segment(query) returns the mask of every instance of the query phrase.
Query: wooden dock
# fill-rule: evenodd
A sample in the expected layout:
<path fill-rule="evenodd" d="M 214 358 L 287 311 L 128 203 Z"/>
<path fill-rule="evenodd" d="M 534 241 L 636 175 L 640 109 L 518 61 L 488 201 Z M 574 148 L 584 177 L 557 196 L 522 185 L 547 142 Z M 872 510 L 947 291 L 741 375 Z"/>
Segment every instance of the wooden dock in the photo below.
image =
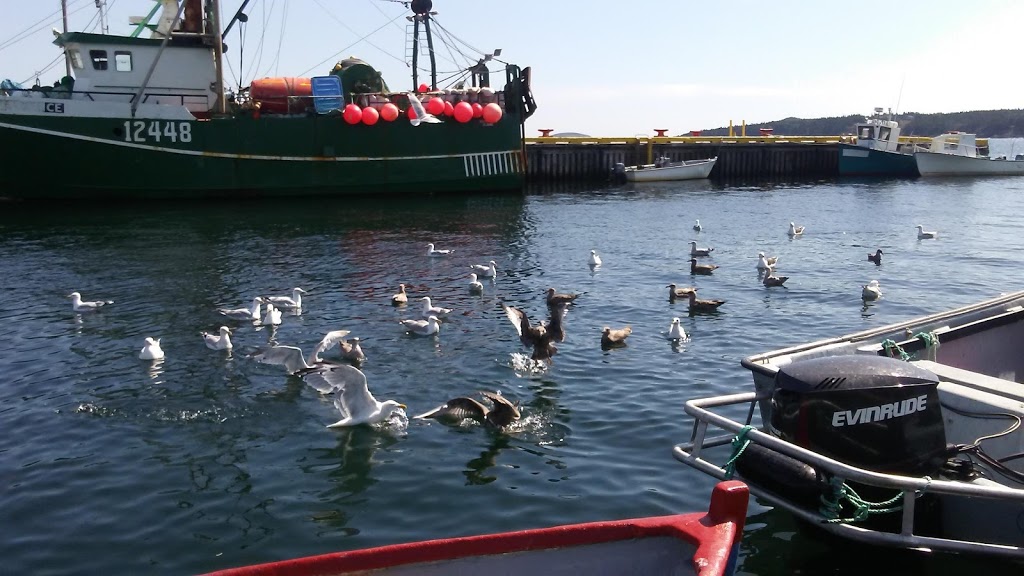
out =
<path fill-rule="evenodd" d="M 852 136 L 813 136 L 709 137 L 691 136 L 687 137 L 641 137 L 629 138 L 549 137 L 526 138 L 527 180 L 534 183 L 583 182 L 600 182 L 608 180 L 613 166 L 620 162 L 627 166 L 652 163 L 657 157 L 666 157 L 673 161 L 700 159 L 714 157 L 719 158 L 709 178 L 722 180 L 783 179 L 796 180 L 838 176 L 839 142 L 854 143 Z"/>

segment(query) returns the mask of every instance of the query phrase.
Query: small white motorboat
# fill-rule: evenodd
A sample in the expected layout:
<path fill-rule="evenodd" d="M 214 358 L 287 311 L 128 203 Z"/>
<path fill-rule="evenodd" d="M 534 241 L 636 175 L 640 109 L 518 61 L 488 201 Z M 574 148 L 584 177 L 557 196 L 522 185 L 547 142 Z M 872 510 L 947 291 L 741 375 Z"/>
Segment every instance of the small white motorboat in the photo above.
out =
<path fill-rule="evenodd" d="M 916 550 L 967 553 L 1024 561 L 1024 416 L 1024 359 L 1019 344 L 1024 336 L 1024 292 L 1016 292 L 968 306 L 863 331 L 750 356 L 741 362 L 753 375 L 753 391 L 688 401 L 684 410 L 695 419 L 692 441 L 674 447 L 675 458 L 719 479 L 740 477 L 757 497 L 815 527 L 856 542 Z M 743 405 L 746 409 L 746 420 L 733 420 Z M 713 448 L 732 444 L 732 452 Z"/>
<path fill-rule="evenodd" d="M 621 170 L 621 174 L 627 182 L 675 181 L 680 180 L 703 179 L 708 178 L 718 157 L 703 159 L 674 162 L 662 157 L 654 164 L 641 165 L 624 167 L 620 165 L 616 165 L 616 171 Z"/>
<path fill-rule="evenodd" d="M 961 132 L 950 132 L 934 138 L 927 150 L 917 151 L 914 156 L 920 176 L 963 176 L 996 175 L 1024 175 L 1024 155 L 1017 155 L 1013 160 L 1006 157 L 990 157 L 979 153 L 975 135 Z"/>

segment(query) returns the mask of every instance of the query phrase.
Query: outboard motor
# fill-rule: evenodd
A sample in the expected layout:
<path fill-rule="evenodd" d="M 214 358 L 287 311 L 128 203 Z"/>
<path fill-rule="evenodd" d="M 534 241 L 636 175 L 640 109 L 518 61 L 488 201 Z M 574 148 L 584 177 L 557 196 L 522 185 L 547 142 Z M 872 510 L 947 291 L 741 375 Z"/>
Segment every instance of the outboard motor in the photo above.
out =
<path fill-rule="evenodd" d="M 914 476 L 935 474 L 946 460 L 946 442 L 937 386 L 939 381 L 937 376 L 908 362 L 877 356 L 845 355 L 798 361 L 781 368 L 776 376 L 770 427 L 774 434 L 787 441 L 850 465 L 880 472 Z"/>
<path fill-rule="evenodd" d="M 611 179 L 613 183 L 621 184 L 626 182 L 625 170 L 625 166 L 623 162 L 619 162 L 614 164 L 611 173 Z"/>

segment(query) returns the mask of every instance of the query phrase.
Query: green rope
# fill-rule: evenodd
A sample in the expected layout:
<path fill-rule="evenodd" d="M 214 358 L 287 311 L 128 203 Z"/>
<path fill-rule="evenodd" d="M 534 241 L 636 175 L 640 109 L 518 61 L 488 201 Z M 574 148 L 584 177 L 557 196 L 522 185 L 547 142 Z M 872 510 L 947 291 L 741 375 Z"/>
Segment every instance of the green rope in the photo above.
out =
<path fill-rule="evenodd" d="M 938 337 L 935 332 L 920 332 L 913 337 L 919 339 L 924 343 L 926 348 L 928 347 L 939 346 L 939 341 Z"/>
<path fill-rule="evenodd" d="M 893 340 L 887 339 L 880 343 L 883 349 L 889 357 L 896 358 L 898 352 L 898 356 L 901 360 L 910 361 L 910 355 L 897 343 Z"/>
<path fill-rule="evenodd" d="M 747 435 L 750 431 L 756 429 L 752 426 L 746 424 L 731 441 L 733 452 L 731 456 L 724 466 L 726 479 L 732 479 L 735 472 L 736 463 L 750 442 Z"/>
<path fill-rule="evenodd" d="M 819 511 L 826 519 L 826 523 L 848 523 L 862 521 L 868 518 L 872 514 L 882 514 L 902 510 L 902 505 L 897 505 L 903 496 L 901 493 L 883 502 L 873 502 L 865 500 L 851 487 L 840 478 L 832 477 L 829 482 L 832 489 L 830 494 L 823 494 L 820 498 L 821 504 Z M 849 517 L 842 517 L 843 505 L 846 501 L 853 509 L 853 515 Z"/>

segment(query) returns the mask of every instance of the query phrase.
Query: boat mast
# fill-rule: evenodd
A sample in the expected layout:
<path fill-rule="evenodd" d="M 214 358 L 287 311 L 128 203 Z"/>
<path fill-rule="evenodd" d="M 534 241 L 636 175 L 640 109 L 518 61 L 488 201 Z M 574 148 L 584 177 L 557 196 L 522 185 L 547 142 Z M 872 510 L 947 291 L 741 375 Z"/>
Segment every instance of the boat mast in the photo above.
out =
<path fill-rule="evenodd" d="M 62 0 L 61 2 L 63 23 L 63 31 L 66 35 L 68 31 L 68 21 L 67 0 Z M 72 68 L 70 59 L 66 46 L 64 49 L 66 69 L 66 76 L 70 77 L 72 73 L 71 67 Z"/>
<path fill-rule="evenodd" d="M 215 84 L 216 102 L 216 110 L 218 114 L 226 114 L 226 105 L 224 94 L 223 53 L 223 39 L 220 26 L 220 13 L 219 0 L 208 0 L 208 5 L 209 15 L 207 36 L 213 41 L 216 78 Z"/>
<path fill-rule="evenodd" d="M 433 48 L 432 35 L 429 23 L 432 14 L 436 14 L 436 12 L 432 12 L 432 0 L 413 0 L 410 6 L 415 15 L 411 18 L 414 24 L 413 33 L 413 52 L 412 56 L 413 78 L 413 91 L 418 90 L 418 63 L 419 41 L 419 24 L 421 20 L 423 21 L 428 44 L 428 50 L 430 59 L 431 81 L 430 89 L 435 89 L 437 85 L 436 72 L 436 63 L 435 54 Z"/>

